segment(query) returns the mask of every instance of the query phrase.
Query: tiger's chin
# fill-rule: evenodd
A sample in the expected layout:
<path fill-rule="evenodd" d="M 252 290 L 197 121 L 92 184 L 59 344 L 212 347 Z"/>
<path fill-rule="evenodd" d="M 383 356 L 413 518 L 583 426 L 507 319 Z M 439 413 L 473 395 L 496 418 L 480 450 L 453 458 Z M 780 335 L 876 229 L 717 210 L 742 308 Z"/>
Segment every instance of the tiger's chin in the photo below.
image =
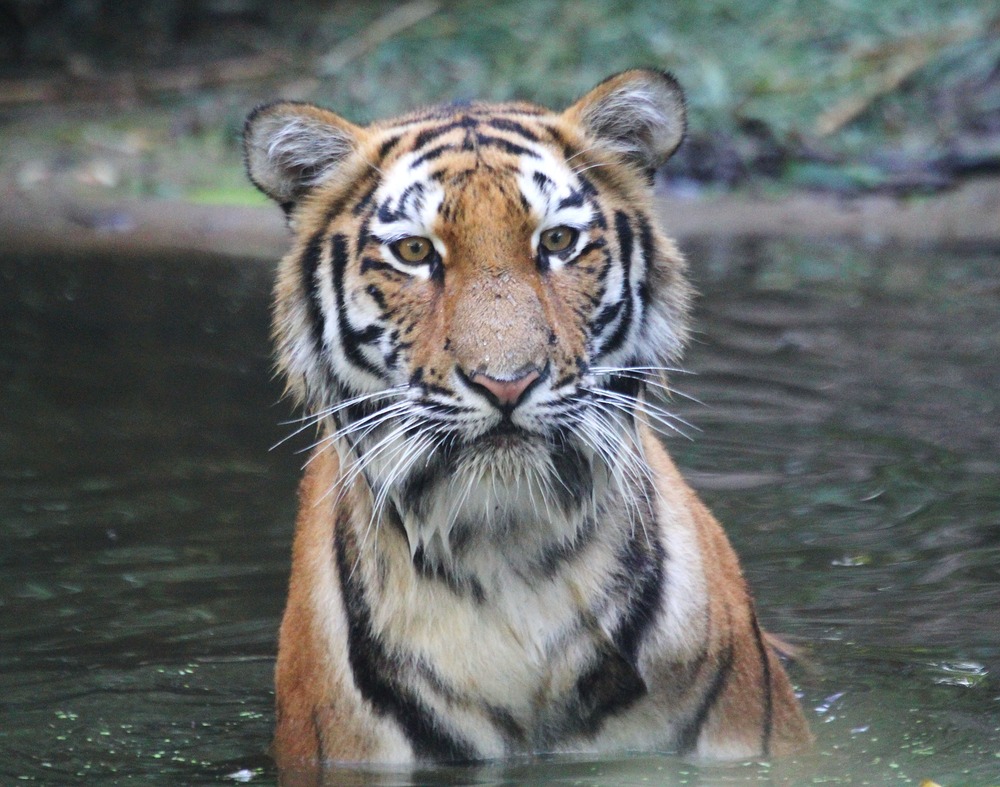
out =
<path fill-rule="evenodd" d="M 594 499 L 609 475 L 581 448 L 568 451 L 564 440 L 555 451 L 550 438 L 517 428 L 495 428 L 459 446 L 449 458 L 450 473 L 408 493 L 397 507 L 416 563 L 435 570 L 445 569 L 481 575 L 497 565 L 514 566 L 530 563 L 546 550 L 573 539 L 594 507 Z"/>

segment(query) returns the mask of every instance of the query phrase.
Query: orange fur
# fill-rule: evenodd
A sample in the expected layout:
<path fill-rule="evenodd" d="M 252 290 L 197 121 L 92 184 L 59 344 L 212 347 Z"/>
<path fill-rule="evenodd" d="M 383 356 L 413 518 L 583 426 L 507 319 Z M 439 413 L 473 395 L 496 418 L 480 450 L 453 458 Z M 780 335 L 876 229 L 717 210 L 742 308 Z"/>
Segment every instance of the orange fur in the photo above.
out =
<path fill-rule="evenodd" d="M 288 602 L 281 628 L 276 678 L 277 722 L 274 751 L 280 765 L 320 772 L 323 762 L 482 758 L 538 752 L 675 748 L 694 757 L 727 758 L 779 755 L 809 745 L 811 735 L 771 641 L 760 629 L 738 561 L 721 527 L 684 480 L 644 419 L 646 399 L 601 387 L 619 372 L 590 372 L 619 347 L 626 360 L 617 385 L 655 383 L 686 337 L 689 294 L 682 255 L 655 226 L 647 171 L 673 153 L 683 133 L 683 100 L 671 77 L 632 70 L 607 80 L 561 115 L 521 103 L 433 109 L 361 128 L 315 107 L 283 103 L 260 109 L 247 121 L 247 163 L 254 181 L 285 207 L 297 241 L 278 272 L 274 319 L 279 358 L 291 392 L 316 416 L 322 438 L 302 481 Z M 537 403 L 517 404 L 527 425 L 481 436 L 439 439 L 425 425 L 403 434 L 411 393 L 423 407 L 453 407 L 467 423 L 514 423 L 514 411 L 476 388 L 477 375 L 511 387 L 517 379 L 537 381 Z M 536 437 L 586 397 L 559 393 L 574 384 L 605 405 L 604 419 L 568 421 L 591 426 L 588 441 L 617 440 L 589 454 L 569 444 L 566 457 L 553 454 L 556 437 Z M 572 257 L 546 257 L 537 238 L 552 223 L 575 231 Z M 391 246 L 399 236 L 418 236 L 434 244 L 427 263 L 394 259 Z M 607 299 L 617 286 L 628 309 Z M 624 409 L 632 426 L 612 420 Z"/>

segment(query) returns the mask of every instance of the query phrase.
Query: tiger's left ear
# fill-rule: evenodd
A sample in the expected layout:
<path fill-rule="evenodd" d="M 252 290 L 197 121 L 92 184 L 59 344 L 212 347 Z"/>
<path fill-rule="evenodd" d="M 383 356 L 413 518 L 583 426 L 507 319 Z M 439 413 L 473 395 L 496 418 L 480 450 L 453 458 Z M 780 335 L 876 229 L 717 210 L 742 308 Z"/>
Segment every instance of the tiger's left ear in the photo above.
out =
<path fill-rule="evenodd" d="M 612 76 L 602 82 L 564 112 L 564 117 L 582 127 L 593 140 L 602 146 L 627 158 L 647 170 L 654 170 L 666 161 L 680 145 L 686 130 L 686 115 L 684 94 L 676 79 L 669 73 L 648 69 L 633 69 Z"/>

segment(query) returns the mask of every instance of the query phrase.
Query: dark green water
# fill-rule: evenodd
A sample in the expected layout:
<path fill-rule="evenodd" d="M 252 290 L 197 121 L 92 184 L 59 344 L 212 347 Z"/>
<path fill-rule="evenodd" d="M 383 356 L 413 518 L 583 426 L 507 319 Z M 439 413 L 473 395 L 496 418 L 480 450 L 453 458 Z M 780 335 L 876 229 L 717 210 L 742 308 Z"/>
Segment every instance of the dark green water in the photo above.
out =
<path fill-rule="evenodd" d="M 696 341 L 675 386 L 705 404 L 677 398 L 671 406 L 702 430 L 667 443 L 732 534 L 768 628 L 809 646 L 812 667 L 792 671 L 819 740 L 814 752 L 788 761 L 706 767 L 664 756 L 539 762 L 415 774 L 343 772 L 330 784 L 915 784 L 929 778 L 943 785 L 1000 784 L 1000 261 L 991 255 L 795 244 L 689 244 L 701 293 Z M 266 312 L 272 267 L 209 258 L 105 259 L 4 258 L 0 268 L 0 783 L 271 784 L 278 778 L 266 754 L 272 723 L 271 669 L 286 580 L 298 465 L 293 445 L 267 450 L 292 428 L 278 425 L 292 415 L 270 375 Z"/>

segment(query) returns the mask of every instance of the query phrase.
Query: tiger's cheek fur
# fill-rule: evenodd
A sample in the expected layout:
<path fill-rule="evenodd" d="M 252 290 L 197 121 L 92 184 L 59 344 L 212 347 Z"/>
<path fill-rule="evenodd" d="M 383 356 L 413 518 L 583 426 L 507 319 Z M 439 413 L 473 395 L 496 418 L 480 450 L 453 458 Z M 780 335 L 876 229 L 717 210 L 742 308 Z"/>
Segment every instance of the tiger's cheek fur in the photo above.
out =
<path fill-rule="evenodd" d="M 444 321 L 441 307 L 443 298 L 440 288 L 433 282 L 384 276 L 384 274 L 373 273 L 361 279 L 366 292 L 378 293 L 377 300 L 384 305 L 382 312 L 386 330 L 385 359 L 389 370 L 389 381 L 394 384 L 411 383 L 419 369 L 427 380 L 439 384 L 446 374 L 430 361 L 426 350 L 442 343 L 444 332 Z"/>

